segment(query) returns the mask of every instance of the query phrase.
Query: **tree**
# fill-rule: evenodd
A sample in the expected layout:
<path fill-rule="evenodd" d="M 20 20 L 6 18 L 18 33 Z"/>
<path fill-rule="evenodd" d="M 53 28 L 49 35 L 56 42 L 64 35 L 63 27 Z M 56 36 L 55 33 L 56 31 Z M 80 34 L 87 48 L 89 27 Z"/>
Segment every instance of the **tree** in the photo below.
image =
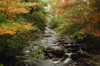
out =
<path fill-rule="evenodd" d="M 59 4 L 58 3 L 56 10 L 57 8 L 57 15 L 61 17 L 60 18 L 59 22 L 62 22 L 57 24 L 60 24 L 57 29 L 57 31 L 58 31 L 62 34 L 66 34 L 66 33 L 72 36 L 72 37 L 76 37 L 75 36 L 79 38 L 77 39 L 82 39 L 86 37 L 86 35 L 90 34 L 88 35 L 98 36 L 99 38 L 100 34 L 100 27 L 99 29 L 100 23 L 99 25 L 100 19 L 100 13 L 98 11 L 98 7 L 94 5 L 97 3 L 95 0 L 89 0 L 85 2 L 86 1 L 80 0 L 76 0 L 78 1 L 73 0 L 73 3 L 72 1 L 68 2 L 70 1 L 66 1 L 64 2 L 60 1 Z"/>

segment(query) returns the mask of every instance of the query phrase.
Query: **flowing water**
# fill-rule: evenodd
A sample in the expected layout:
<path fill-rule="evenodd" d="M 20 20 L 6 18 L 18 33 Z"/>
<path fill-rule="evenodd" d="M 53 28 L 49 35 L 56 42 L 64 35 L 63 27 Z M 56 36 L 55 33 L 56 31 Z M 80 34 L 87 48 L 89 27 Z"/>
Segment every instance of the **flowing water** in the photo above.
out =
<path fill-rule="evenodd" d="M 48 60 L 46 60 L 46 62 L 43 63 L 43 65 L 42 64 L 40 66 L 66 66 L 67 65 L 67 66 L 75 66 L 75 64 L 74 63 L 76 63 L 76 62 L 73 62 L 73 60 L 71 59 L 72 52 L 69 53 L 69 52 L 65 52 L 65 48 L 63 46 L 59 45 L 59 42 L 56 42 L 56 41 L 59 37 L 57 37 L 56 33 L 52 29 L 50 29 L 50 26 L 47 26 L 45 27 L 45 36 L 48 36 L 41 40 L 41 44 L 43 47 L 49 47 L 50 49 L 53 49 L 54 52 L 53 53 L 55 52 L 56 53 L 56 52 L 62 52 L 63 54 L 62 57 L 60 57 L 60 58 L 62 58 L 63 60 L 54 60 L 54 58 Z M 56 58 L 59 58 L 59 57 L 56 57 Z M 57 53 L 60 54 L 60 53 Z M 64 53 L 63 52 L 64 52 Z M 67 57 L 66 57 L 67 56 Z M 64 58 L 63 58 L 64 57 Z"/>
<path fill-rule="evenodd" d="M 82 46 L 86 44 L 79 43 L 81 44 L 75 43 L 75 41 L 68 36 L 67 37 L 67 38 L 64 43 L 64 41 L 60 41 L 63 39 L 61 38 L 59 38 L 56 34 L 50 27 L 51 26 L 46 26 L 45 29 L 45 34 L 43 35 L 47 36 L 45 38 L 41 40 L 41 44 L 43 47 L 47 47 L 47 50 L 49 47 L 49 51 L 52 51 L 50 52 L 46 51 L 49 53 L 51 53 L 56 56 L 53 56 L 49 59 L 48 60 L 46 59 L 43 64 L 44 65 L 41 64 L 40 66 L 78 66 L 77 62 L 74 61 L 77 60 L 81 55 L 85 55 L 86 52 L 83 51 Z M 66 38 L 64 37 L 62 38 L 64 39 Z M 60 39 L 59 40 L 59 41 L 56 40 Z M 81 66 L 83 66 L 82 64 Z M 63 60 L 60 60 L 61 59 Z"/>
<path fill-rule="evenodd" d="M 57 44 L 59 43 L 56 42 L 57 38 L 56 33 L 52 30 L 48 27 L 50 26 L 45 27 L 46 30 L 45 31 L 45 36 L 49 36 L 41 40 L 41 45 L 44 47 L 49 47 L 55 50 L 63 50 L 63 48 Z"/>
<path fill-rule="evenodd" d="M 60 44 L 59 46 L 59 42 L 55 41 L 59 38 L 55 35 L 57 34 L 52 30 L 51 31 L 50 26 L 46 26 L 45 29 L 45 34 L 43 35 L 47 36 L 43 39 L 39 41 L 41 41 L 41 45 L 46 48 L 48 48 L 54 50 L 50 53 L 54 52 L 52 53 L 58 53 L 58 54 L 55 55 L 58 56 L 58 57 L 55 58 L 60 58 L 64 60 L 55 60 L 54 61 L 55 57 L 50 58 L 49 60 L 49 58 L 40 60 L 37 60 L 37 61 L 33 63 L 32 61 L 31 64 L 32 62 L 31 66 L 34 66 L 32 65 L 37 66 L 75 66 L 76 61 L 75 63 L 71 58 L 72 52 L 70 52 L 70 53 L 64 50 L 64 46 L 63 48 Z M 59 54 L 61 54 L 61 53 L 63 54 L 59 57 Z M 28 52 L 30 51 L 25 51 Z M 60 53 L 58 52 L 62 52 Z M 50 49 L 50 51 L 51 51 L 51 50 Z"/>
<path fill-rule="evenodd" d="M 80 56 L 85 54 L 87 52 L 84 52 L 82 48 L 82 44 L 75 43 L 71 38 L 67 36 L 67 40 L 63 35 L 63 37 L 58 37 L 55 32 L 56 31 L 54 31 L 50 28 L 51 27 L 47 25 L 45 28 L 45 34 L 44 35 L 45 37 L 41 40 L 40 41 L 42 47 L 46 48 L 45 52 L 46 56 L 50 56 L 46 58 L 47 57 L 41 58 L 43 59 L 38 59 L 34 61 L 28 60 L 25 61 L 25 63 L 29 64 L 27 65 L 25 66 L 86 66 L 84 65 L 78 65 L 78 63 L 76 61 Z M 28 53 L 33 52 L 31 47 L 34 47 L 31 45 L 32 46 L 28 48 L 25 52 L 26 53 Z M 37 48 L 37 46 L 33 46 L 36 48 Z M 66 40 L 64 40 L 65 38 Z"/>
<path fill-rule="evenodd" d="M 82 47 L 84 44 L 75 43 L 73 39 L 72 39 L 68 36 L 63 36 L 59 37 L 57 36 L 55 30 L 54 32 L 48 24 L 45 28 L 45 35 L 44 33 L 45 37 L 41 40 L 40 40 L 42 48 L 43 47 L 48 49 L 45 50 L 45 54 L 47 54 L 44 56 L 48 56 L 50 57 L 45 57 L 42 59 L 37 59 L 36 61 L 26 60 L 25 63 L 29 64 L 25 66 L 86 66 L 84 65 L 78 65 L 78 63 L 76 61 L 80 56 L 85 54 L 87 52 L 84 52 Z M 46 11 L 49 11 L 51 6 L 49 4 L 48 7 L 44 7 L 48 10 Z M 30 49 L 32 48 L 27 49 L 25 52 L 26 53 L 33 52 L 29 50 Z M 48 21 L 52 20 L 48 17 L 47 18 L 48 18 Z"/>

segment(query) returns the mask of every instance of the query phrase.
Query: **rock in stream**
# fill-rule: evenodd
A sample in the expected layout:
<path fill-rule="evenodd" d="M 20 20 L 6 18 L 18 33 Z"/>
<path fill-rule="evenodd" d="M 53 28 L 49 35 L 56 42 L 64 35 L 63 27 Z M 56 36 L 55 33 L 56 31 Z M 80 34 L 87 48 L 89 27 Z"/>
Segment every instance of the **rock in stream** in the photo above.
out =
<path fill-rule="evenodd" d="M 85 55 L 85 52 L 81 49 L 82 47 L 82 45 L 78 43 L 77 43 L 72 39 L 68 36 L 64 36 L 58 37 L 54 31 L 49 28 L 51 27 L 47 26 L 45 28 L 45 35 L 44 33 L 45 37 L 41 40 L 40 40 L 42 48 L 43 47 L 47 49 L 42 51 L 46 52 L 45 53 L 44 56 L 45 57 L 41 59 L 37 59 L 34 61 L 28 60 L 24 60 L 24 61 L 26 64 L 26 66 L 86 66 L 84 65 L 78 65 L 78 63 L 74 60 L 76 60 L 82 56 L 80 55 Z M 34 49 L 30 48 L 24 53 L 29 53 L 34 51 Z M 37 48 L 37 47 L 38 46 L 34 47 Z"/>

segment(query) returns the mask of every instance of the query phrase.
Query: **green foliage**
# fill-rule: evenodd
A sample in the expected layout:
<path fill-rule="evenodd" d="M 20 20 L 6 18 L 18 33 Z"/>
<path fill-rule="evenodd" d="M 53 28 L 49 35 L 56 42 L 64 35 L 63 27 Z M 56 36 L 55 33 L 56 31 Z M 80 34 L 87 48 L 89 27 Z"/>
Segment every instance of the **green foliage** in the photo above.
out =
<path fill-rule="evenodd" d="M 3 64 L 0 64 L 0 66 L 3 66 Z"/>
<path fill-rule="evenodd" d="M 57 10 L 58 14 L 57 13 L 58 17 L 61 17 L 55 20 L 59 20 L 58 21 L 57 23 L 55 21 L 52 21 L 55 22 L 50 24 L 53 26 L 52 24 L 56 24 L 54 23 L 58 24 L 56 25 L 58 26 L 54 29 L 60 34 L 66 34 L 71 36 L 72 37 L 76 37 L 78 39 L 82 39 L 89 35 L 89 34 L 93 36 L 99 36 L 99 30 L 100 32 L 99 28 L 100 30 L 99 25 L 100 27 L 99 20 L 99 13 L 97 11 L 97 7 L 94 6 L 95 3 L 96 5 L 95 0 L 89 1 L 89 3 L 87 3 L 81 0 L 76 1 L 75 3 L 65 4 L 66 5 L 61 7 L 57 7 L 58 11 Z M 68 3 L 67 0 L 66 3 Z M 59 14 L 62 13 L 61 15 Z M 95 17 L 92 16 L 97 16 Z"/>
<path fill-rule="evenodd" d="M 2 11 L 0 11 L 0 22 L 2 22 L 6 20 L 8 18 L 6 17 L 3 15 L 2 16 Z"/>
<path fill-rule="evenodd" d="M 15 4 L 16 7 L 14 14 L 13 12 L 13 8 L 14 10 L 13 6 L 10 5 L 9 10 L 5 10 L 5 11 L 0 10 L 0 59 L 12 59 L 16 57 L 16 56 L 21 54 L 24 47 L 28 45 L 27 44 L 26 42 L 31 39 L 34 41 L 35 40 L 40 37 L 35 37 L 38 36 L 39 36 L 40 33 L 39 30 L 44 28 L 46 21 L 47 23 L 46 17 L 46 13 L 44 7 L 44 5 L 39 5 L 38 7 L 38 5 L 30 7 L 22 7 L 25 5 L 20 5 L 16 4 L 18 5 Z M 39 3 L 39 0 L 18 0 L 20 1 L 16 3 L 20 3 L 23 4 L 23 2 L 36 2 L 38 1 Z M 22 10 L 29 9 L 29 14 L 27 10 L 24 12 L 24 11 L 22 12 L 16 10 L 20 10 L 20 9 L 16 9 L 18 8 L 22 8 L 21 9 Z M 37 53 L 34 53 L 36 52 L 32 53 L 32 55 Z M 16 12 L 20 12 L 21 13 L 18 13 Z M 36 57 L 34 56 L 33 56 L 31 57 Z M 10 2 L 10 0 L 8 1 Z M 13 0 L 11 1 L 12 2 Z M 9 6 L 9 3 L 8 4 Z M 28 13 L 25 13 L 26 12 Z"/>
<path fill-rule="evenodd" d="M 47 23 L 51 26 L 53 27 L 51 28 L 57 28 L 58 26 L 58 22 L 59 24 L 58 20 L 59 22 L 58 18 L 53 17 L 53 18 L 48 17 L 50 18 L 48 19 L 51 19 L 50 22 Z"/>
<path fill-rule="evenodd" d="M 28 57 L 29 60 L 34 60 L 38 58 L 42 58 L 44 53 L 43 51 L 43 48 L 39 46 L 37 47 L 37 49 L 35 49 L 36 50 L 28 54 L 25 54 L 26 57 Z M 34 48 L 33 48 L 34 49 Z"/>
<path fill-rule="evenodd" d="M 35 33 L 35 31 L 32 35 L 32 31 L 28 31 L 24 33 L 22 32 L 17 32 L 17 34 L 13 35 L 8 34 L 0 35 L 0 59 L 8 59 L 13 58 L 11 59 L 15 58 L 16 55 L 20 55 L 22 52 L 24 47 L 30 44 L 25 43 L 30 39 L 36 40 L 36 38 L 34 36 L 38 35 L 40 33 Z"/>
<path fill-rule="evenodd" d="M 8 57 L 6 58 L 13 57 L 14 57 L 21 52 L 21 47 L 23 47 L 19 44 L 21 44 L 20 41 L 16 40 L 16 37 L 9 34 L 4 34 L 6 35 L 0 35 L 0 58 L 3 58 L 1 57 L 5 58 Z"/>
<path fill-rule="evenodd" d="M 45 6 L 40 5 L 42 6 L 36 6 L 30 7 L 30 12 L 26 14 L 22 14 L 22 17 L 28 22 L 30 22 L 34 24 L 37 28 L 42 29 L 43 29 L 47 21 L 46 17 L 46 13 L 44 7 Z"/>

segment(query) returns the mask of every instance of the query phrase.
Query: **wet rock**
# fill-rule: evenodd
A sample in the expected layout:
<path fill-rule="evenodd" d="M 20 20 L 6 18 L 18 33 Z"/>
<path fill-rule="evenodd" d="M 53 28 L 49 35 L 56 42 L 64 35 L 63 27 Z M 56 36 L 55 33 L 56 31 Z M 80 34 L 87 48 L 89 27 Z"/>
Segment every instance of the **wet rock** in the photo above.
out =
<path fill-rule="evenodd" d="M 53 61 L 62 61 L 64 59 L 62 58 L 53 58 Z"/>
<path fill-rule="evenodd" d="M 48 48 L 44 51 L 48 54 L 47 55 L 53 58 L 54 57 L 62 57 L 64 54 L 64 50 L 60 49 L 56 49 L 56 50 L 52 48 Z"/>
<path fill-rule="evenodd" d="M 80 57 L 78 53 L 73 53 L 71 56 L 72 59 L 75 60 L 76 60 Z"/>
<path fill-rule="evenodd" d="M 68 36 L 62 35 L 64 36 L 57 37 L 55 32 L 53 31 L 47 26 L 45 32 L 45 39 L 44 37 L 41 41 L 40 39 L 41 43 L 39 46 L 41 45 L 44 49 L 43 52 L 44 50 L 44 58 L 46 58 L 46 59 L 39 62 L 34 63 L 34 62 L 28 60 L 24 62 L 30 66 L 75 66 L 74 61 L 81 57 L 85 57 L 87 56 L 83 54 L 86 54 L 81 50 L 83 50 L 85 46 L 86 49 L 86 45 L 80 43 L 80 44 L 75 42 L 73 39 Z M 37 45 L 30 45 L 33 47 L 28 48 L 29 50 L 33 52 L 35 48 L 36 50 L 38 47 L 37 46 L 39 45 L 35 44 Z"/>
<path fill-rule="evenodd" d="M 64 66 L 70 66 L 73 62 L 71 58 L 68 58 L 64 60 L 63 65 Z"/>
<path fill-rule="evenodd" d="M 51 35 L 44 35 L 44 37 L 51 37 Z"/>
<path fill-rule="evenodd" d="M 67 53 L 72 52 L 77 52 L 78 50 L 78 48 L 68 48 L 63 51 L 65 52 L 69 52 Z"/>
<path fill-rule="evenodd" d="M 53 58 L 55 56 L 51 53 L 49 53 L 48 52 L 49 58 Z"/>
<path fill-rule="evenodd" d="M 25 66 L 38 66 L 37 63 L 34 62 L 30 60 L 25 60 L 23 61 L 25 64 Z"/>
<path fill-rule="evenodd" d="M 86 53 L 80 53 L 80 55 L 79 53 L 80 57 L 87 58 L 88 57 L 89 59 L 90 55 Z"/>
<path fill-rule="evenodd" d="M 47 52 L 51 53 L 49 52 L 54 53 L 64 53 L 64 49 L 60 48 L 61 47 L 56 47 L 52 48 L 49 47 L 44 51 Z"/>
<path fill-rule="evenodd" d="M 64 46 L 68 46 L 79 47 L 81 45 L 77 44 L 72 44 L 74 43 L 70 44 L 69 43 L 67 44 L 61 44 Z"/>
<path fill-rule="evenodd" d="M 53 60 L 53 64 L 57 64 L 61 62 L 63 59 L 64 58 L 53 58 L 52 62 Z"/>
<path fill-rule="evenodd" d="M 71 36 L 65 35 L 62 36 L 60 36 L 60 40 L 64 40 L 64 43 L 69 43 L 71 44 L 76 41 L 71 38 L 69 37 Z"/>
<path fill-rule="evenodd" d="M 59 44 L 64 43 L 65 39 L 60 39 L 58 40 L 55 41 L 61 43 Z"/>
<path fill-rule="evenodd" d="M 60 42 L 59 44 L 61 45 L 68 44 L 70 43 Z"/>
<path fill-rule="evenodd" d="M 21 56 L 21 60 L 27 60 L 28 58 L 29 57 L 23 56 Z"/>
<path fill-rule="evenodd" d="M 54 51 L 54 49 L 50 47 L 48 47 L 43 51 L 50 52 Z"/>

